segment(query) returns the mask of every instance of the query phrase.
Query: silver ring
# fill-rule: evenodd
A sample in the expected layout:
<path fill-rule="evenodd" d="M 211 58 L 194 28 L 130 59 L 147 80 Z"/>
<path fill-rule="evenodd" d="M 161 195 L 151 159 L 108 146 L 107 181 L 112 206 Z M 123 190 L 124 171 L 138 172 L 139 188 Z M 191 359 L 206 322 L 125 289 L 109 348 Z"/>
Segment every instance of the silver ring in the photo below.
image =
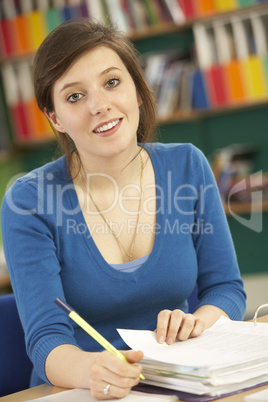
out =
<path fill-rule="evenodd" d="M 108 384 L 104 389 L 103 391 L 104 395 L 108 395 L 109 393 L 110 384 Z"/>

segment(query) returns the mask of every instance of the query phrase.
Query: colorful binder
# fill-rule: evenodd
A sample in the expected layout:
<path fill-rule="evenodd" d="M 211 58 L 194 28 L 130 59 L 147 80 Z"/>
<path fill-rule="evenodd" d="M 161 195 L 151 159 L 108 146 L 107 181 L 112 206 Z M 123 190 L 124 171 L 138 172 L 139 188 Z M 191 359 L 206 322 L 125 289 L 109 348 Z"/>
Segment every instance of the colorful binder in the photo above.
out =
<path fill-rule="evenodd" d="M 230 62 L 225 64 L 224 66 L 226 77 L 226 86 L 228 96 L 231 104 L 235 104 L 242 103 L 246 100 L 246 95 L 244 86 L 242 81 L 242 77 L 241 66 L 238 60 L 231 60 Z"/>
<path fill-rule="evenodd" d="M 196 11 L 198 16 L 206 16 L 214 14 L 216 12 L 217 12 L 215 4 L 215 0 L 195 0 L 195 5 Z"/>
<path fill-rule="evenodd" d="M 238 2 L 239 7 L 248 7 L 252 6 L 256 4 L 256 0 L 237 0 Z"/>
<path fill-rule="evenodd" d="M 231 11 L 237 9 L 239 5 L 238 4 L 238 0 L 214 0 L 215 2 L 216 10 L 218 10 L 218 12 L 224 12 Z"/>
<path fill-rule="evenodd" d="M 46 16 L 47 26 L 48 32 L 50 32 L 63 22 L 63 17 L 61 12 L 60 9 L 54 7 L 50 7 L 46 12 Z"/>
<path fill-rule="evenodd" d="M 179 0 L 179 3 L 181 7 L 186 18 L 187 19 L 192 19 L 196 17 L 197 17 L 197 12 L 195 6 L 194 0 Z"/>
<path fill-rule="evenodd" d="M 250 100 L 259 100 L 264 99 L 267 95 L 267 90 L 265 72 L 264 65 L 261 58 L 256 55 L 253 55 L 248 58 L 241 61 L 246 88 L 247 94 Z"/>
<path fill-rule="evenodd" d="M 212 108 L 217 108 L 226 106 L 229 104 L 229 100 L 227 90 L 225 71 L 223 66 L 218 64 L 214 64 L 209 68 L 204 71 L 210 101 Z"/>
<path fill-rule="evenodd" d="M 192 105 L 193 110 L 197 109 L 198 110 L 205 110 L 210 108 L 210 104 L 206 86 L 205 84 L 203 72 L 199 69 L 197 69 L 193 74 Z"/>
<path fill-rule="evenodd" d="M 1 56 L 4 58 L 6 58 L 12 55 L 12 47 L 11 38 L 9 34 L 10 29 L 9 28 L 9 21 L 6 19 L 2 19 L 0 23 L 0 30 L 1 50 Z"/>

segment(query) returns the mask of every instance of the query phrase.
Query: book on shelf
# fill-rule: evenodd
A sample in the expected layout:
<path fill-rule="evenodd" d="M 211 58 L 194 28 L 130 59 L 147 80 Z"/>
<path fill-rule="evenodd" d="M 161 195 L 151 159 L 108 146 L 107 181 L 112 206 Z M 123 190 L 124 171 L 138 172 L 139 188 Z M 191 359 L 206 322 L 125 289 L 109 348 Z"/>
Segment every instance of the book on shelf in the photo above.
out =
<path fill-rule="evenodd" d="M 31 0 L 0 0 L 0 27 L 1 53 L 3 58 L 18 56 L 34 52 L 48 33 L 64 21 L 79 17 L 89 17 L 106 23 L 111 22 L 127 35 L 153 27 L 159 27 L 168 23 L 173 23 L 181 25 L 190 20 L 233 10 L 260 3 L 256 0 L 97 0 L 41 0 L 37 1 Z"/>
<path fill-rule="evenodd" d="M 189 112 L 192 108 L 193 76 L 193 66 L 189 59 L 189 57 L 180 53 L 177 50 L 158 53 L 152 53 L 144 55 L 145 65 L 145 72 L 151 88 L 155 96 L 157 103 L 157 108 L 158 116 L 161 120 L 167 118 L 177 111 Z"/>
<path fill-rule="evenodd" d="M 146 12 L 146 13 L 148 16 L 148 20 L 151 26 L 159 25 L 161 22 L 159 11 L 159 10 L 156 5 L 156 3 L 155 1 L 147 0 L 143 0 L 144 5 Z"/>
<path fill-rule="evenodd" d="M 193 28 L 199 65 L 203 73 L 206 86 L 210 101 L 211 108 L 217 108 L 227 106 L 229 103 L 229 95 L 227 91 L 226 80 L 224 68 L 219 59 L 220 50 L 217 45 L 213 26 L 207 25 L 200 23 L 196 23 Z"/>
<path fill-rule="evenodd" d="M 237 58 L 236 50 L 234 40 L 234 36 L 232 27 L 231 23 L 227 22 L 223 22 L 220 20 L 213 23 L 213 27 L 215 34 L 215 38 L 217 49 L 221 49 L 218 53 L 219 59 L 219 63 L 221 64 L 224 76 L 225 83 L 228 101 L 229 104 L 241 104 L 246 100 L 245 87 L 242 79 L 241 66 Z"/>
<path fill-rule="evenodd" d="M 208 401 L 263 384 L 268 382 L 268 323 L 257 322 L 233 321 L 223 315 L 213 326 L 206 330 L 198 337 L 189 339 L 183 342 L 177 340 L 173 345 L 157 344 L 155 331 L 118 329 L 119 334 L 127 345 L 134 350 L 143 350 L 144 358 L 141 362 L 145 379 L 141 384 L 153 385 L 156 393 L 160 388 L 163 393 L 165 388 L 185 401 Z"/>
<path fill-rule="evenodd" d="M 178 107 L 179 98 L 179 94 L 181 90 L 182 77 L 183 69 L 183 63 L 179 60 L 171 60 L 167 65 L 165 69 L 164 75 L 162 79 L 160 90 L 158 96 L 157 106 L 158 108 L 158 114 L 159 118 L 168 118 Z"/>
<path fill-rule="evenodd" d="M 241 67 L 242 73 L 242 77 L 245 87 L 247 99 L 251 101 L 260 100 L 267 98 L 267 78 L 263 60 L 257 52 L 257 44 L 259 40 L 259 35 L 255 36 L 258 32 L 253 30 L 252 21 L 249 16 L 245 17 L 231 16 L 231 22 L 233 26 L 234 37 L 237 54 Z"/>
<path fill-rule="evenodd" d="M 31 70 L 31 62 L 28 60 L 23 60 L 16 63 L 5 63 L 2 68 L 4 91 L 11 118 L 11 124 L 13 124 L 15 140 L 22 142 L 51 138 L 52 132 L 48 122 L 42 112 L 38 109 L 34 94 Z"/>
<path fill-rule="evenodd" d="M 215 14 L 217 11 L 216 6 L 214 0 L 195 0 L 196 10 L 197 15 L 200 16 L 207 16 Z"/>
<path fill-rule="evenodd" d="M 194 66 L 192 62 L 186 62 L 182 67 L 182 74 L 179 94 L 178 103 L 178 107 L 177 105 L 178 110 L 184 114 L 188 114 L 192 111 L 193 107 L 193 103 L 194 83 L 194 76 L 196 69 Z"/>
<path fill-rule="evenodd" d="M 220 12 L 224 12 L 236 10 L 239 6 L 239 4 L 237 0 L 214 0 L 214 4 L 215 4 L 216 11 Z"/>
<path fill-rule="evenodd" d="M 233 15 L 228 15 L 223 18 L 205 22 L 198 21 L 193 25 L 193 29 L 196 49 L 197 61 L 199 67 L 203 74 L 211 108 L 216 108 L 235 105 L 264 100 L 268 98 L 268 37 L 267 32 L 268 14 L 268 10 L 257 11 L 244 14 L 243 16 Z"/>
<path fill-rule="evenodd" d="M 129 32 L 133 32 L 147 29 L 151 27 L 158 27 L 162 25 L 170 22 L 180 24 L 185 21 L 185 17 L 180 6 L 179 2 L 176 0 L 123 0 L 121 3 L 121 7 L 123 7 L 128 22 L 129 28 Z"/>
<path fill-rule="evenodd" d="M 1 76 L 0 78 L 0 129 L 1 127 L 0 134 L 0 157 L 10 152 L 11 148 L 11 142 L 10 140 L 11 138 L 9 130 L 8 119 L 6 113 L 6 107 L 4 99 L 4 96 L 1 83 Z"/>
<path fill-rule="evenodd" d="M 268 9 L 266 12 L 256 13 L 251 13 L 250 16 L 254 37 L 256 38 L 255 42 L 256 44 L 256 52 L 263 64 L 264 68 L 264 75 L 266 79 L 266 90 L 268 94 L 268 28 L 267 30 L 268 24 Z"/>
<path fill-rule="evenodd" d="M 215 150 L 212 157 L 211 166 L 223 201 L 240 202 L 250 202 L 251 198 L 251 192 L 254 191 L 260 190 L 260 179 L 256 181 L 255 162 L 259 149 L 253 144 L 233 144 L 224 148 Z M 236 190 L 230 201 L 229 199 L 229 194 L 236 185 Z M 263 180 L 263 191 L 267 186 L 267 179 Z M 254 178 L 255 182 L 250 186 L 244 186 L 251 180 L 252 182 Z M 258 173 L 263 177 L 263 172 Z M 240 189 L 239 187 L 239 183 L 241 183 Z M 258 181 L 258 186 L 255 184 Z"/>
<path fill-rule="evenodd" d="M 1 32 L 3 47 L 1 51 L 3 57 L 7 55 L 8 56 L 19 51 L 20 47 L 20 41 L 19 37 L 20 31 L 19 33 L 16 17 L 16 11 L 15 4 L 13 0 L 10 1 L 4 0 L 0 3 L 1 28 Z"/>
<path fill-rule="evenodd" d="M 253 6 L 258 2 L 255 0 L 238 0 L 238 3 L 239 7 L 248 7 Z"/>
<path fill-rule="evenodd" d="M 197 18 L 197 9 L 195 5 L 195 0 L 179 0 L 179 3 L 181 7 L 186 19 L 194 19 L 196 16 Z"/>
<path fill-rule="evenodd" d="M 204 76 L 203 72 L 199 69 L 195 69 L 194 73 L 193 74 L 192 95 L 192 106 L 193 110 L 198 110 L 203 111 L 207 110 L 211 108 L 210 102 L 207 90 L 206 84 L 204 80 Z"/>
<path fill-rule="evenodd" d="M 78 2 L 75 0 L 63 1 L 65 0 L 43 0 L 36 2 L 32 0 L 1 0 L 0 5 L 0 22 L 1 52 L 2 58 L 15 57 L 35 52 L 45 37 L 55 28 L 63 22 L 78 17 L 89 17 L 88 5 L 86 1 Z M 97 4 L 100 2 L 93 2 Z"/>
<path fill-rule="evenodd" d="M 143 30 L 149 27 L 149 23 L 148 18 L 146 14 L 146 10 L 144 6 L 144 3 L 137 0 L 132 1 L 128 0 L 127 1 L 128 5 L 128 9 L 130 13 L 129 18 L 131 18 L 134 23 L 134 30 L 136 31 Z"/>
<path fill-rule="evenodd" d="M 124 14 L 124 9 L 123 9 L 121 0 L 106 0 L 106 3 L 112 24 L 117 27 L 120 31 L 127 33 L 130 33 L 130 26 L 127 19 L 125 12 Z"/>
<path fill-rule="evenodd" d="M 163 0 L 162 3 L 162 7 L 168 11 L 166 11 L 168 18 L 167 16 L 167 21 L 172 22 L 173 22 L 179 25 L 184 23 L 186 20 L 186 18 L 181 6 L 178 0 Z"/>
<path fill-rule="evenodd" d="M 101 1 L 87 0 L 86 3 L 88 10 L 89 15 L 90 17 L 99 21 L 104 22 L 104 13 L 103 6 Z"/>
<path fill-rule="evenodd" d="M 31 1 L 27 0 L 24 2 L 20 2 L 22 14 L 21 14 L 25 21 L 25 25 L 24 26 L 26 30 L 24 35 L 31 39 L 30 40 L 31 51 L 36 51 L 45 37 L 46 37 L 49 32 L 46 20 L 46 11 L 48 7 L 48 2 L 41 2 L 38 8 L 34 9 L 34 5 Z"/>

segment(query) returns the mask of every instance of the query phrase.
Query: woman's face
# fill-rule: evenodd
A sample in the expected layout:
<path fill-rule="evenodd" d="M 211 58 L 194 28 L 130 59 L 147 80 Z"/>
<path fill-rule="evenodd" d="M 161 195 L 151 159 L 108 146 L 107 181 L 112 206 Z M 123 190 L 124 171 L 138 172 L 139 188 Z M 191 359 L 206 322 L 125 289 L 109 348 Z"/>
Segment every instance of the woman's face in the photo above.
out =
<path fill-rule="evenodd" d="M 68 133 L 74 142 L 82 158 L 90 156 L 106 157 L 113 156 L 128 149 L 136 152 L 137 140 L 136 134 L 139 122 L 139 108 L 141 102 L 133 81 L 127 69 L 116 52 L 106 47 L 101 46 L 86 53 L 74 63 L 72 67 L 67 71 L 55 82 L 52 92 L 54 107 L 54 111 L 48 115 L 56 130 L 64 133 Z"/>

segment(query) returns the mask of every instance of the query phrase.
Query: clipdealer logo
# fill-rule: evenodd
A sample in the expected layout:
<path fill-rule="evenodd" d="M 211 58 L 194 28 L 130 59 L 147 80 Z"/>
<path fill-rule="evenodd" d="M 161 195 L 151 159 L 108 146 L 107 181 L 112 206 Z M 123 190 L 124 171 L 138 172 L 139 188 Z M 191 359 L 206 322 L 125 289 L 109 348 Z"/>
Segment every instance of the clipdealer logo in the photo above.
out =
<path fill-rule="evenodd" d="M 245 227 L 258 233 L 262 232 L 263 228 L 263 171 L 259 171 L 247 177 L 243 178 L 233 186 L 229 192 L 226 203 L 230 214 L 235 220 Z M 69 190 L 74 190 L 71 184 L 55 187 L 49 183 L 53 178 L 53 174 L 49 173 L 46 177 L 46 185 L 47 209 L 44 211 L 44 199 L 45 193 L 44 191 L 45 179 L 41 173 L 37 177 L 33 172 L 32 175 L 37 179 L 38 199 L 38 204 L 34 210 L 26 210 L 15 204 L 13 200 L 12 189 L 10 189 L 16 180 L 26 175 L 26 171 L 12 177 L 6 185 L 6 193 L 8 189 L 12 190 L 6 194 L 8 203 L 13 212 L 23 215 L 33 214 L 37 213 L 41 214 L 45 213 L 49 214 L 53 214 L 53 195 L 55 196 L 56 202 L 57 225 L 62 225 L 62 214 L 72 216 L 79 212 L 80 206 L 76 205 L 70 210 L 66 209 L 63 204 L 63 197 L 65 192 Z M 201 206 L 201 212 L 204 211 L 205 198 L 206 192 L 210 189 L 211 185 L 204 188 L 200 188 L 200 195 L 196 189 L 189 185 L 181 185 L 174 194 L 174 199 L 170 200 L 169 188 L 166 195 L 162 189 L 158 188 L 161 206 L 157 213 L 161 213 L 164 206 L 164 199 L 169 198 L 168 209 L 169 214 L 172 205 L 181 213 L 186 215 L 194 213 L 196 211 L 180 210 L 180 200 L 191 200 L 200 198 Z M 232 196 L 238 197 L 240 192 L 245 192 L 250 195 L 250 203 L 249 219 L 233 208 Z M 115 187 L 115 192 L 118 197 L 117 186 L 113 183 Z M 169 175 L 167 180 L 172 181 Z M 187 190 L 189 193 L 182 193 Z"/>
<path fill-rule="evenodd" d="M 258 171 L 257 173 L 251 174 L 247 180 L 244 178 L 234 185 L 229 192 L 227 204 L 229 212 L 234 219 L 244 226 L 258 233 L 262 232 L 263 226 L 263 193 L 262 189 L 263 181 L 263 171 Z M 231 197 L 237 194 L 242 191 L 250 192 L 251 197 L 250 200 L 250 204 L 249 219 L 248 219 L 232 210 L 232 204 Z"/>

